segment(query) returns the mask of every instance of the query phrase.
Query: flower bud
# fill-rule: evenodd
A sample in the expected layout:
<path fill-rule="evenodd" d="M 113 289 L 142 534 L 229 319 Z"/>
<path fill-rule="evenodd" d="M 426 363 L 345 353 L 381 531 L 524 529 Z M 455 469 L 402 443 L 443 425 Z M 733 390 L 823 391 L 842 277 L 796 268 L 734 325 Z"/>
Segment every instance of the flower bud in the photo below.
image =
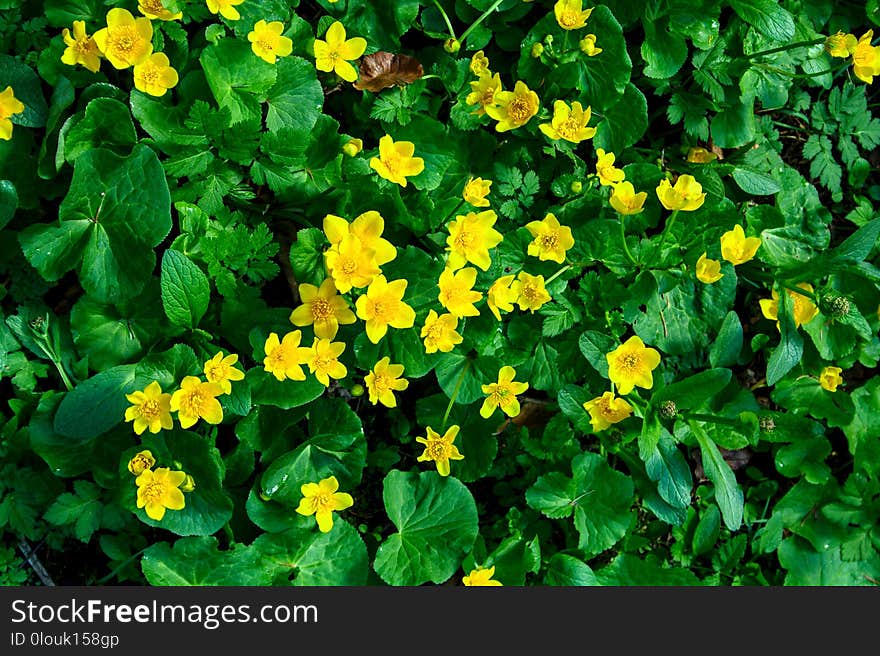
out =
<path fill-rule="evenodd" d="M 553 42 L 553 35 L 549 34 L 545 36 L 543 40 L 543 44 L 546 46 L 551 46 Z"/>
<path fill-rule="evenodd" d="M 351 393 L 353 397 L 359 397 L 363 395 L 365 391 L 364 385 L 355 383 L 351 389 Z"/>
<path fill-rule="evenodd" d="M 575 194 L 581 193 L 583 189 L 583 185 L 581 181 L 577 180 L 570 183 L 570 191 Z"/>
<path fill-rule="evenodd" d="M 764 416 L 759 419 L 759 427 L 762 432 L 772 433 L 775 429 L 775 422 L 773 417 L 768 416 Z"/>
<path fill-rule="evenodd" d="M 676 403 L 672 400 L 667 400 L 662 402 L 659 408 L 659 414 L 664 418 L 669 419 L 674 419 L 677 415 L 677 407 Z"/>
<path fill-rule="evenodd" d="M 532 45 L 531 52 L 531 56 L 534 58 L 540 58 L 544 51 L 544 46 L 539 42 L 537 42 Z"/>
<path fill-rule="evenodd" d="M 133 475 L 138 476 L 146 470 L 151 468 L 155 465 L 156 461 L 152 454 L 149 450 L 144 450 L 132 457 L 128 464 L 128 471 Z"/>
<path fill-rule="evenodd" d="M 350 157 L 355 157 L 362 150 L 363 146 L 363 142 L 361 139 L 353 138 L 343 145 L 342 149 L 343 153 Z"/>
<path fill-rule="evenodd" d="M 448 38 L 444 43 L 444 50 L 449 53 L 454 54 L 460 50 L 461 44 L 459 40 L 454 38 Z"/>
<path fill-rule="evenodd" d="M 190 474 L 186 474 L 186 477 L 184 481 L 180 486 L 180 491 L 187 493 L 191 492 L 196 488 L 195 483 L 193 478 Z"/>

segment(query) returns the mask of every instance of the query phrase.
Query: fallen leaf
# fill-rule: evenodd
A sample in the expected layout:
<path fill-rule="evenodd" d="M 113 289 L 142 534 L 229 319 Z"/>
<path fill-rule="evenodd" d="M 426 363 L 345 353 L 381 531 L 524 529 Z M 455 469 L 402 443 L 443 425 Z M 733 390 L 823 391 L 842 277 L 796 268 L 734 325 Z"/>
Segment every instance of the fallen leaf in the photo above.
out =
<path fill-rule="evenodd" d="M 422 77 L 424 73 L 422 65 L 414 58 L 406 55 L 380 51 L 366 56 L 360 60 L 359 69 L 359 79 L 352 84 L 356 89 L 370 91 L 375 93 L 389 87 L 409 84 Z"/>

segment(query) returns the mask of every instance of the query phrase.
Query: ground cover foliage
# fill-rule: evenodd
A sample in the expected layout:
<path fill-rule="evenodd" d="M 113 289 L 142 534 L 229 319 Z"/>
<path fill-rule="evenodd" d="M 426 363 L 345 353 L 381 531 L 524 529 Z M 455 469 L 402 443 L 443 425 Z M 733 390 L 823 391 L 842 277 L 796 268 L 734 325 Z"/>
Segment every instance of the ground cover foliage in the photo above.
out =
<path fill-rule="evenodd" d="M 880 279 L 877 239 L 880 50 L 871 44 L 880 16 L 877 1 L 713 0 L 584 3 L 574 0 L 162 0 L 0 0 L 0 579 L 4 584 L 283 585 L 876 585 L 880 579 Z"/>

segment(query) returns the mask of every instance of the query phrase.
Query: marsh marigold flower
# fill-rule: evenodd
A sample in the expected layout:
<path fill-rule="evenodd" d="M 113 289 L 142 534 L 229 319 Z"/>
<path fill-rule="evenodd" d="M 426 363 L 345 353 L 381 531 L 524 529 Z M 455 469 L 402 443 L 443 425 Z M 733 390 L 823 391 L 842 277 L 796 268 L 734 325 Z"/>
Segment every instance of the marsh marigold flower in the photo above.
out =
<path fill-rule="evenodd" d="M 456 317 L 478 316 L 479 312 L 474 304 L 482 298 L 482 293 L 473 289 L 476 280 L 477 270 L 471 267 L 466 267 L 455 272 L 447 267 L 440 275 L 438 283 L 439 289 L 438 299 L 445 309 Z"/>
<path fill-rule="evenodd" d="M 238 354 L 232 354 L 224 356 L 223 352 L 219 351 L 214 357 L 204 363 L 204 373 L 208 382 L 219 384 L 224 394 L 231 394 L 232 388 L 231 381 L 239 381 L 244 379 L 244 373 L 234 366 L 238 361 Z"/>
<path fill-rule="evenodd" d="M 682 174 L 676 181 L 674 186 L 665 178 L 661 180 L 656 190 L 658 198 L 663 206 L 668 210 L 694 211 L 703 205 L 706 195 L 702 190 L 701 185 L 690 174 Z"/>
<path fill-rule="evenodd" d="M 354 505 L 351 494 L 338 492 L 339 484 L 335 476 L 331 476 L 321 480 L 317 483 L 311 482 L 300 486 L 303 497 L 295 511 L 300 514 L 306 516 L 315 515 L 319 530 L 323 533 L 327 533 L 332 529 L 333 521 L 332 513 L 344 510 Z"/>
<path fill-rule="evenodd" d="M 497 219 L 496 213 L 492 210 L 485 210 L 480 213 L 470 212 L 465 215 L 458 215 L 455 220 L 448 224 L 449 235 L 446 240 L 447 245 L 446 250 L 450 252 L 447 261 L 447 266 L 454 270 L 460 268 L 469 262 L 486 272 L 491 264 L 489 250 L 494 248 L 503 241 L 503 236 L 493 227 Z"/>
<path fill-rule="evenodd" d="M 820 384 L 823 389 L 830 392 L 836 392 L 838 385 L 843 384 L 843 379 L 841 375 L 842 370 L 840 367 L 832 366 L 826 366 L 822 371 L 819 377 Z"/>
<path fill-rule="evenodd" d="M 401 377 L 404 371 L 404 366 L 400 364 L 390 364 L 390 358 L 386 356 L 379 360 L 365 377 L 365 382 L 369 396 L 369 401 L 374 405 L 380 403 L 389 408 L 394 408 L 397 404 L 393 392 L 406 390 L 409 385 L 409 381 Z"/>
<path fill-rule="evenodd" d="M 485 106 L 486 113 L 493 119 L 498 121 L 494 129 L 499 132 L 505 132 L 525 125 L 538 111 L 540 104 L 537 94 L 533 91 L 522 81 L 518 80 L 513 91 L 499 91 L 494 94 L 494 104 Z"/>
<path fill-rule="evenodd" d="M 164 6 L 162 0 L 139 0 L 138 5 L 138 10 L 144 16 L 150 19 L 156 19 L 166 21 L 178 20 L 184 16 L 182 12 L 173 13 Z"/>
<path fill-rule="evenodd" d="M 622 395 L 630 393 L 635 386 L 647 389 L 653 388 L 653 379 L 652 372 L 659 364 L 661 359 L 658 351 L 652 348 L 646 347 L 642 340 L 637 336 L 632 336 L 625 342 L 612 351 L 606 354 L 606 359 L 609 366 L 609 378 L 617 387 L 618 393 Z"/>
<path fill-rule="evenodd" d="M 502 583 L 496 580 L 492 579 L 495 571 L 495 566 L 488 568 L 478 568 L 471 570 L 470 574 L 463 577 L 462 582 L 464 586 L 502 586 Z"/>
<path fill-rule="evenodd" d="M 264 347 L 265 356 L 263 362 L 265 371 L 272 374 L 279 382 L 287 379 L 299 381 L 305 380 L 306 377 L 301 365 L 305 363 L 300 351 L 300 346 L 302 334 L 299 329 L 285 334 L 281 341 L 275 332 L 271 332 L 265 342 Z"/>
<path fill-rule="evenodd" d="M 350 157 L 354 157 L 358 154 L 363 150 L 363 141 L 358 138 L 351 138 L 347 143 L 343 145 L 342 150 L 346 155 Z"/>
<path fill-rule="evenodd" d="M 125 410 L 125 422 L 133 421 L 133 428 L 136 434 L 141 435 L 147 428 L 153 434 L 157 433 L 162 429 L 170 430 L 173 426 L 171 414 L 171 394 L 162 392 L 158 381 L 154 381 L 141 391 L 136 391 L 130 394 L 126 394 L 126 399 L 133 405 Z"/>
<path fill-rule="evenodd" d="M 349 234 L 342 239 L 338 244 L 327 250 L 324 254 L 326 268 L 332 277 L 336 288 L 341 293 L 346 293 L 354 287 L 359 288 L 366 287 L 381 272 L 375 261 L 375 253 L 372 249 L 364 248 L 362 242 L 355 235 Z"/>
<path fill-rule="evenodd" d="M 200 417 L 210 424 L 219 424 L 223 418 L 222 408 L 216 397 L 223 393 L 222 387 L 218 383 L 204 382 L 194 376 L 186 376 L 181 383 L 180 389 L 174 392 L 171 397 L 171 410 L 178 413 L 178 419 L 182 428 L 186 429 L 194 425 Z"/>
<path fill-rule="evenodd" d="M 515 280 L 515 276 L 511 274 L 499 278 L 491 285 L 487 292 L 487 306 L 499 322 L 501 319 L 500 311 L 509 312 L 513 311 L 513 306 L 520 294 L 521 288 L 521 283 Z"/>
<path fill-rule="evenodd" d="M 137 477 L 146 470 L 151 469 L 156 463 L 156 459 L 149 450 L 144 450 L 139 452 L 129 460 L 127 467 L 129 472 Z"/>
<path fill-rule="evenodd" d="M 489 60 L 485 55 L 483 50 L 478 50 L 472 57 L 469 64 L 469 68 L 471 72 L 478 77 L 490 72 L 490 64 Z"/>
<path fill-rule="evenodd" d="M 515 382 L 516 370 L 510 366 L 503 366 L 499 371 L 497 382 L 480 386 L 483 392 L 487 396 L 480 409 L 480 415 L 484 418 L 490 417 L 497 407 L 509 417 L 516 417 L 520 412 L 520 404 L 516 395 L 523 394 L 529 387 L 528 382 Z"/>
<path fill-rule="evenodd" d="M 357 316 L 365 321 L 365 331 L 369 340 L 374 344 L 378 343 L 387 332 L 389 326 L 398 329 L 410 328 L 414 325 L 415 317 L 415 312 L 403 299 L 408 283 L 406 279 L 387 281 L 384 275 L 378 275 L 370 284 L 365 293 L 359 297 L 356 302 Z"/>
<path fill-rule="evenodd" d="M 644 211 L 644 206 L 647 196 L 647 192 L 642 192 L 636 193 L 632 184 L 628 181 L 623 181 L 614 185 L 612 193 L 609 199 L 609 202 L 613 209 L 622 215 L 632 215 L 640 213 Z"/>
<path fill-rule="evenodd" d="M 60 58 L 64 64 L 71 65 L 82 64 L 88 71 L 97 72 L 100 67 L 101 54 L 95 39 L 86 33 L 85 22 L 81 20 L 74 20 L 72 33 L 67 27 L 62 30 L 62 38 L 67 47 Z"/>
<path fill-rule="evenodd" d="M 754 258 L 757 250 L 761 244 L 761 239 L 758 237 L 745 237 L 744 231 L 741 225 L 736 224 L 733 229 L 724 233 L 721 238 L 721 251 L 723 259 L 729 262 L 735 266 L 749 261 Z"/>
<path fill-rule="evenodd" d="M 320 287 L 306 283 L 301 283 L 298 288 L 302 304 L 291 312 L 289 319 L 291 323 L 299 327 L 313 325 L 315 336 L 322 338 L 333 339 L 336 335 L 340 325 L 352 324 L 356 322 L 356 316 L 349 307 L 345 299 L 338 293 L 332 278 L 325 279 Z"/>
<path fill-rule="evenodd" d="M 99 49 L 116 69 L 125 69 L 140 63 L 147 59 L 153 51 L 152 41 L 153 31 L 151 21 L 145 17 L 135 18 L 128 10 L 121 8 L 111 8 L 106 15 L 107 27 L 98 30 L 93 37 Z"/>
<path fill-rule="evenodd" d="M 449 352 L 453 350 L 454 346 L 462 342 L 463 338 L 456 330 L 458 322 L 458 318 L 450 313 L 439 315 L 432 309 L 429 313 L 420 332 L 427 354 L 438 352 Z"/>
<path fill-rule="evenodd" d="M 721 263 L 717 260 L 707 258 L 707 253 L 704 252 L 698 259 L 695 266 L 695 276 L 702 282 L 708 284 L 716 282 L 722 278 L 724 274 L 720 272 Z"/>
<path fill-rule="evenodd" d="M 11 139 L 13 127 L 10 117 L 23 112 L 25 108 L 24 104 L 15 98 L 13 90 L 11 86 L 7 86 L 3 92 L 0 92 L 0 139 L 7 140 Z"/>
<path fill-rule="evenodd" d="M 332 245 L 337 246 L 348 234 L 359 238 L 361 247 L 373 251 L 373 260 L 376 266 L 381 266 L 395 259 L 397 255 L 397 251 L 394 245 L 382 237 L 384 229 L 384 219 L 379 212 L 370 210 L 362 213 L 349 224 L 345 219 L 331 214 L 326 215 L 323 221 L 323 231 Z"/>
<path fill-rule="evenodd" d="M 420 157 L 414 157 L 415 147 L 411 141 L 401 141 L 395 142 L 391 136 L 385 135 L 379 140 L 379 157 L 370 158 L 370 166 L 382 177 L 403 187 L 407 186 L 407 177 L 419 175 L 424 169 L 424 160 Z"/>
<path fill-rule="evenodd" d="M 367 46 L 367 41 L 361 37 L 355 37 L 346 40 L 346 31 L 341 22 L 336 21 L 330 25 L 325 35 L 327 40 L 315 39 L 313 49 L 316 60 L 316 68 L 321 71 L 328 72 L 335 72 L 339 77 L 348 82 L 353 82 L 357 80 L 358 72 L 349 62 L 357 59 L 363 55 Z"/>
<path fill-rule="evenodd" d="M 567 250 L 574 246 L 571 228 L 561 225 L 553 213 L 548 213 L 543 220 L 530 222 L 525 226 L 534 239 L 528 246 L 527 253 L 531 256 L 536 256 L 542 261 L 554 261 L 558 263 L 564 263 Z"/>
<path fill-rule="evenodd" d="M 490 203 L 487 197 L 490 192 L 490 188 L 492 184 L 492 180 L 484 180 L 480 177 L 475 178 L 471 177 L 464 187 L 462 195 L 463 199 L 471 205 L 477 207 L 489 207 Z"/>
<path fill-rule="evenodd" d="M 624 171 L 614 166 L 615 158 L 614 153 L 610 152 L 606 153 L 603 149 L 597 147 L 596 152 L 597 156 L 596 171 L 598 177 L 601 185 L 606 186 L 612 186 L 623 181 L 625 177 Z"/>
<path fill-rule="evenodd" d="M 632 407 L 625 399 L 617 397 L 610 391 L 583 404 L 584 409 L 589 413 L 591 426 L 595 432 L 602 431 L 632 415 Z"/>
<path fill-rule="evenodd" d="M 168 468 L 159 468 L 155 470 L 146 469 L 138 476 L 135 482 L 138 487 L 137 494 L 137 507 L 145 509 L 147 516 L 156 521 L 161 521 L 165 515 L 166 509 L 175 510 L 182 510 L 185 506 L 185 501 L 183 493 L 179 488 L 186 478 L 185 471 L 173 471 Z"/>
<path fill-rule="evenodd" d="M 240 14 L 234 7 L 241 4 L 245 1 L 243 0 L 206 0 L 207 6 L 209 10 L 212 14 L 219 14 L 228 20 L 240 20 Z"/>
<path fill-rule="evenodd" d="M 579 41 L 579 47 L 582 52 L 591 57 L 600 54 L 603 50 L 602 48 L 596 47 L 597 37 L 593 34 L 588 34 Z"/>
<path fill-rule="evenodd" d="M 150 95 L 159 97 L 165 94 L 167 90 L 177 85 L 179 77 L 177 71 L 171 66 L 168 57 L 163 53 L 154 53 L 140 63 L 135 65 L 133 69 L 133 76 L 135 88 Z"/>
<path fill-rule="evenodd" d="M 791 298 L 793 302 L 793 320 L 796 328 L 811 321 L 819 313 L 819 309 L 810 298 L 802 294 L 787 289 L 786 292 Z M 774 288 L 771 292 L 771 299 L 761 299 L 759 303 L 763 316 L 768 319 L 776 321 L 777 328 L 779 328 L 778 313 L 778 309 L 779 297 L 777 292 Z M 811 294 L 814 292 L 813 287 L 808 283 L 803 282 L 796 285 L 797 287 Z"/>
<path fill-rule="evenodd" d="M 516 276 L 519 283 L 519 294 L 517 298 L 517 302 L 520 310 L 528 310 L 532 313 L 551 300 L 551 298 L 545 287 L 543 275 L 534 276 L 523 271 Z"/>
<path fill-rule="evenodd" d="M 426 437 L 417 437 L 416 441 L 425 445 L 424 451 L 416 460 L 420 462 L 427 461 L 434 461 L 438 472 L 442 476 L 448 476 L 450 472 L 450 460 L 460 460 L 464 457 L 453 443 L 461 428 L 457 425 L 452 425 L 442 437 L 428 425 Z"/>
<path fill-rule="evenodd" d="M 707 163 L 717 159 L 717 155 L 703 147 L 690 147 L 687 153 L 686 158 L 687 161 L 693 163 Z"/>
<path fill-rule="evenodd" d="M 283 22 L 278 21 L 267 22 L 261 19 L 255 23 L 253 30 L 246 36 L 251 43 L 252 50 L 258 57 L 271 64 L 275 64 L 278 57 L 284 57 L 292 54 L 292 39 L 281 35 L 284 30 Z"/>
<path fill-rule="evenodd" d="M 574 101 L 570 107 L 564 100 L 555 100 L 554 105 L 554 112 L 550 123 L 543 123 L 538 126 L 545 135 L 554 140 L 562 139 L 574 143 L 579 143 L 585 140 L 593 138 L 596 132 L 596 128 L 586 127 L 591 117 L 591 107 L 584 109 L 579 101 Z"/>
<path fill-rule="evenodd" d="M 466 96 L 465 101 L 467 105 L 479 105 L 477 109 L 472 114 L 481 115 L 486 113 L 487 108 L 494 107 L 496 101 L 496 97 L 503 89 L 500 77 L 501 74 L 488 72 L 479 76 L 478 80 L 469 82 L 472 91 Z"/>
<path fill-rule="evenodd" d="M 871 41 L 873 37 L 873 30 L 870 30 L 861 36 L 852 54 L 853 73 L 862 81 L 869 84 L 873 82 L 873 77 L 880 74 L 880 47 L 872 46 Z"/>
<path fill-rule="evenodd" d="M 332 342 L 328 339 L 321 339 L 316 337 L 311 347 L 299 347 L 300 356 L 319 382 L 325 386 L 329 386 L 331 377 L 335 379 L 343 379 L 347 374 L 347 369 L 344 364 L 338 361 L 338 358 L 346 348 L 346 344 L 342 342 Z"/>
<path fill-rule="evenodd" d="M 837 33 L 826 38 L 825 45 L 825 50 L 833 57 L 846 58 L 853 54 L 858 43 L 858 39 L 852 34 L 847 34 L 839 30 Z"/>
<path fill-rule="evenodd" d="M 554 6 L 554 12 L 558 25 L 566 30 L 573 30 L 583 28 L 592 12 L 592 8 L 584 10 L 582 6 L 582 0 L 558 0 Z"/>

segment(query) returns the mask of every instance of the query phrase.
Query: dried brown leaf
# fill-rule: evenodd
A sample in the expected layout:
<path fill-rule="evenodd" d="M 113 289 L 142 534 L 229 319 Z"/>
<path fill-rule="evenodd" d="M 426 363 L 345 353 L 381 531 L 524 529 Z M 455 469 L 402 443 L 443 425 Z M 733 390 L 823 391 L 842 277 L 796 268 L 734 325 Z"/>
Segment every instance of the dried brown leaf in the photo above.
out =
<path fill-rule="evenodd" d="M 359 79 L 352 84 L 356 89 L 369 91 L 376 93 L 386 88 L 409 84 L 422 77 L 424 73 L 421 63 L 414 58 L 406 55 L 380 51 L 361 58 L 359 66 Z"/>

